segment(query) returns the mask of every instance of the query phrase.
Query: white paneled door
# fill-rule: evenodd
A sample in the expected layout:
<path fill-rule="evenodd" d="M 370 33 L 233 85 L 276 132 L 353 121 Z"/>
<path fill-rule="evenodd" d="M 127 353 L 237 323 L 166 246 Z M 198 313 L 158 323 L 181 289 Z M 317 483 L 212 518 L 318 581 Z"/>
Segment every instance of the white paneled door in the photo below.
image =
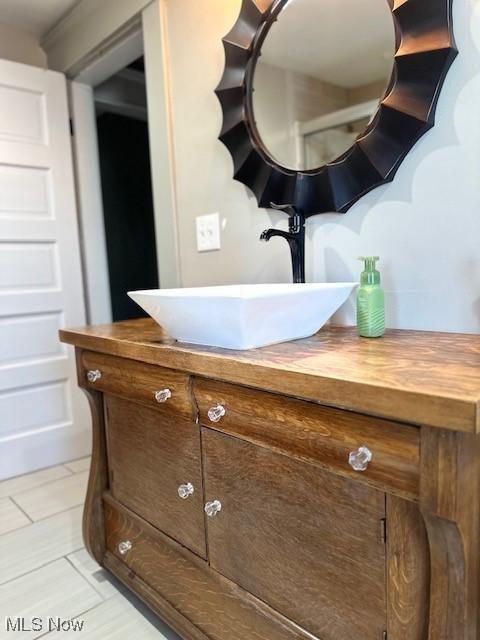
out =
<path fill-rule="evenodd" d="M 84 324 L 85 316 L 79 241 L 76 213 L 65 76 L 61 74 L 11 62 L 0 60 L 0 480 L 9 477 L 85 455 L 89 447 L 89 429 L 86 400 L 76 388 L 74 355 L 58 339 L 58 328 Z"/>

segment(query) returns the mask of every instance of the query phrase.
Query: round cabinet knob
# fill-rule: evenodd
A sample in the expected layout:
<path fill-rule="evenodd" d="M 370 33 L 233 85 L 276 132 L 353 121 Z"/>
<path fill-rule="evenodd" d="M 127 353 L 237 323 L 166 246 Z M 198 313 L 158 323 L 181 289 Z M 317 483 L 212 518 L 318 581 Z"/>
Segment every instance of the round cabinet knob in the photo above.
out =
<path fill-rule="evenodd" d="M 91 370 L 87 372 L 87 379 L 90 383 L 94 383 L 102 377 L 102 374 L 100 370 Z"/>
<path fill-rule="evenodd" d="M 132 549 L 132 544 L 131 542 L 127 540 L 128 541 L 123 541 L 119 543 L 118 548 L 118 550 L 121 555 L 125 555 L 126 553 Z"/>
<path fill-rule="evenodd" d="M 226 410 L 224 406 L 220 404 L 216 406 L 212 407 L 209 409 L 207 414 L 210 421 L 215 423 L 220 421 L 222 417 L 224 417 L 226 413 Z"/>
<path fill-rule="evenodd" d="M 181 499 L 186 499 L 194 493 L 194 487 L 192 483 L 186 483 L 188 484 L 183 484 L 178 487 L 178 494 Z"/>
<path fill-rule="evenodd" d="M 354 451 L 349 454 L 349 463 L 352 468 L 356 471 L 362 472 L 367 470 L 369 464 L 372 460 L 373 456 L 372 452 L 365 446 L 361 446 L 358 450 Z"/>
<path fill-rule="evenodd" d="M 169 399 L 172 397 L 172 393 L 170 389 L 167 388 L 162 390 L 155 392 L 155 400 L 159 403 L 164 403 Z"/>
<path fill-rule="evenodd" d="M 215 500 L 211 502 L 207 502 L 205 505 L 204 510 L 208 517 L 214 517 L 218 514 L 217 513 L 221 511 L 222 507 L 222 505 L 220 501 L 219 500 Z"/>

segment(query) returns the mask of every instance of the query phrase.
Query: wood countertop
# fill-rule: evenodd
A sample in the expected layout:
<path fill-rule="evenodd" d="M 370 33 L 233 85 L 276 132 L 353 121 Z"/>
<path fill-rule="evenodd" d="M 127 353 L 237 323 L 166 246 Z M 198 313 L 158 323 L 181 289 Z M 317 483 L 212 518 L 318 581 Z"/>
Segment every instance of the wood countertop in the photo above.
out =
<path fill-rule="evenodd" d="M 249 351 L 236 351 L 178 343 L 167 338 L 161 328 L 151 319 L 136 320 L 60 331 L 60 340 L 80 348 L 133 359 L 220 380 L 254 387 L 345 409 L 420 425 L 425 425 L 472 433 L 480 432 L 480 335 L 391 330 L 381 339 L 360 339 L 353 327 L 326 326 L 316 335 L 309 338 Z"/>

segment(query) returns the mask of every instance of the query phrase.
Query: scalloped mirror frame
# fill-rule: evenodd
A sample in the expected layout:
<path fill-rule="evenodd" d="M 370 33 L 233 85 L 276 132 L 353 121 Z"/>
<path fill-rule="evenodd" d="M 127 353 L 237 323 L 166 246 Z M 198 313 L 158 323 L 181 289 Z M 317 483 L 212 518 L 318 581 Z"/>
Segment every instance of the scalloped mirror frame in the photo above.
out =
<path fill-rule="evenodd" d="M 233 28 L 223 39 L 225 54 L 225 70 L 216 91 L 223 113 L 223 126 L 219 137 L 232 155 L 234 166 L 234 178 L 251 189 L 261 208 L 269 208 L 271 203 L 291 203 L 307 217 L 323 213 L 345 213 L 354 203 L 371 190 L 392 180 L 402 161 L 420 138 L 434 126 L 437 102 L 447 73 L 458 52 L 454 41 L 452 18 L 452 0 L 385 0 L 391 9 L 396 35 L 396 50 L 391 78 L 386 92 L 372 121 L 349 150 L 333 162 L 314 170 L 297 171 L 283 167 L 270 156 L 257 130 L 253 116 L 252 93 L 253 77 L 259 53 L 270 28 L 288 0 L 243 0 L 240 14 Z"/>

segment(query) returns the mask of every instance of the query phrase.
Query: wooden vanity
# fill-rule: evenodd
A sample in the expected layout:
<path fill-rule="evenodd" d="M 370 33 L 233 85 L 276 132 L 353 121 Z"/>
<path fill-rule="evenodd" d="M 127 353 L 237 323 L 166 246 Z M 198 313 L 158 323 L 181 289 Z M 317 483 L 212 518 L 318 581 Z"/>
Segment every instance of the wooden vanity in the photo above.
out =
<path fill-rule="evenodd" d="M 480 447 L 480 336 L 391 331 L 381 340 L 360 340 L 352 328 L 327 327 L 312 338 L 247 352 L 235 352 L 169 342 L 154 321 L 140 320 L 60 332 L 63 341 L 76 346 L 78 381 L 89 397 L 93 418 L 93 458 L 84 517 L 84 538 L 91 555 L 120 579 L 186 640 L 479 640 Z"/>

